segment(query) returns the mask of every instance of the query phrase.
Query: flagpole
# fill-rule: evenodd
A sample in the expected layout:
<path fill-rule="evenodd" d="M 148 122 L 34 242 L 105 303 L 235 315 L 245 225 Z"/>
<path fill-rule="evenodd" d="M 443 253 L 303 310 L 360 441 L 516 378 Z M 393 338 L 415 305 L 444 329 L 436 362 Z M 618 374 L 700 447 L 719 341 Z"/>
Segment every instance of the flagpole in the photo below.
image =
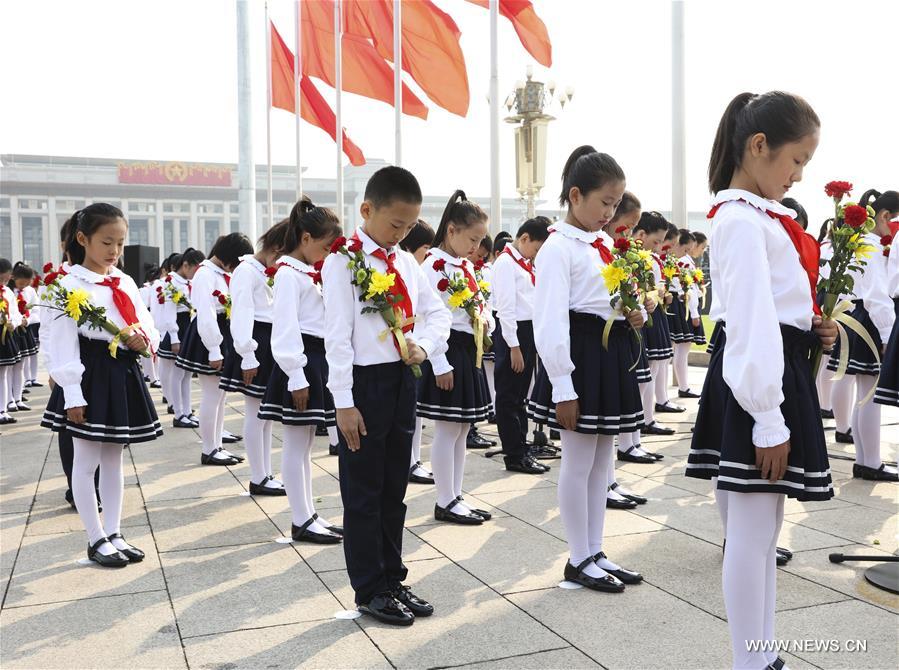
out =
<path fill-rule="evenodd" d="M 294 4 L 295 14 L 295 46 L 294 63 L 295 97 L 295 128 L 296 150 L 296 201 L 300 200 L 302 196 L 301 140 L 301 79 L 302 75 L 301 64 L 302 35 L 300 26 L 301 18 L 300 0 L 295 0 Z"/>
<path fill-rule="evenodd" d="M 256 239 L 256 179 L 252 135 L 252 100 L 251 25 L 249 15 L 249 0 L 236 0 L 237 28 L 237 57 L 239 148 L 238 176 L 239 228 L 252 239 Z"/>
<path fill-rule="evenodd" d="M 341 101 L 342 95 L 342 11 L 341 0 L 335 0 L 334 28 L 335 36 L 335 77 L 336 99 L 335 111 L 336 151 L 336 208 L 338 216 L 347 232 L 347 222 L 344 215 L 344 195 L 343 172 L 342 144 L 343 138 L 342 107 Z"/>
<path fill-rule="evenodd" d="M 490 104 L 490 154 L 491 188 L 490 229 L 493 236 L 502 229 L 502 219 L 500 185 L 500 146 L 499 135 L 500 109 L 498 75 L 498 36 L 499 0 L 489 0 L 490 22 L 490 84 L 489 88 Z"/>
<path fill-rule="evenodd" d="M 679 227 L 687 227 L 686 180 L 685 102 L 684 28 L 684 17 L 685 3 L 681 0 L 672 0 L 671 11 L 672 114 L 671 118 L 672 126 L 672 221 Z"/>
<path fill-rule="evenodd" d="M 394 47 L 394 95 L 395 117 L 395 165 L 400 166 L 402 162 L 402 45 L 402 0 L 394 0 L 393 25 Z"/>
<path fill-rule="evenodd" d="M 266 47 L 266 67 L 267 75 L 266 82 L 267 86 L 266 131 L 267 175 L 267 192 L 268 224 L 267 228 L 271 228 L 274 224 L 273 199 L 272 169 L 271 146 L 271 109 L 272 105 L 271 64 L 271 23 L 270 23 L 268 2 L 265 2 Z"/>

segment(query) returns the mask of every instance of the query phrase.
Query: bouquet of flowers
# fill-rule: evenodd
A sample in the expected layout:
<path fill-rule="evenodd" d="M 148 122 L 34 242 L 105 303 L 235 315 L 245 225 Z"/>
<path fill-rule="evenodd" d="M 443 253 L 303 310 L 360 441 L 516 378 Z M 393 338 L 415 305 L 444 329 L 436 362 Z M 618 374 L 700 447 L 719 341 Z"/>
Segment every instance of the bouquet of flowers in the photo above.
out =
<path fill-rule="evenodd" d="M 643 301 L 641 294 L 639 282 L 639 275 L 646 270 L 646 261 L 639 252 L 643 250 L 631 240 L 624 237 L 615 241 L 613 253 L 613 261 L 605 266 L 602 271 L 602 276 L 607 290 L 611 296 L 611 304 L 614 310 L 621 314 L 625 314 L 640 307 Z M 606 323 L 602 337 L 603 347 L 608 350 L 608 338 L 615 319 L 609 319 Z M 639 332 L 632 330 L 639 343 L 641 339 Z M 634 369 L 639 361 L 639 357 L 630 369 Z"/>
<path fill-rule="evenodd" d="M 662 267 L 661 272 L 665 286 L 665 291 L 670 292 L 672 279 L 678 276 L 677 260 L 669 254 L 665 253 L 660 254 L 660 259 L 662 262 Z"/>
<path fill-rule="evenodd" d="M 13 330 L 9 316 L 8 309 L 9 311 L 9 305 L 7 300 L 5 300 L 0 294 L 0 342 L 5 343 L 8 332 L 9 334 Z"/>
<path fill-rule="evenodd" d="M 486 307 L 486 302 L 489 296 L 489 283 L 481 278 L 480 273 L 483 263 L 475 266 L 475 279 L 477 286 L 477 290 L 473 292 L 464 273 L 454 271 L 451 276 L 446 269 L 446 262 L 442 259 L 436 259 L 433 264 L 433 269 L 443 275 L 437 285 L 437 290 L 449 294 L 448 303 L 451 309 L 461 309 L 466 312 L 469 317 L 474 333 L 476 348 L 476 367 L 481 368 L 483 352 L 492 346 L 492 339 L 486 331 L 486 323 L 482 315 Z"/>
<path fill-rule="evenodd" d="M 279 267 L 280 266 L 271 266 L 266 268 L 265 273 L 267 284 L 270 288 L 273 288 L 274 284 L 275 275 Z"/>
<path fill-rule="evenodd" d="M 230 320 L 231 316 L 231 307 L 232 303 L 230 294 L 223 293 L 217 289 L 212 292 L 212 294 L 217 300 L 220 304 L 224 306 L 224 311 L 226 319 Z"/>
<path fill-rule="evenodd" d="M 347 268 L 351 271 L 351 283 L 360 289 L 360 302 L 366 303 L 362 309 L 362 313 L 379 313 L 389 327 L 379 335 L 381 339 L 391 334 L 403 361 L 408 359 L 408 345 L 405 338 L 405 330 L 414 324 L 414 318 L 407 318 L 400 304 L 404 299 L 403 295 L 394 294 L 389 291 L 395 285 L 396 273 L 389 272 L 383 273 L 366 264 L 361 241 L 357 239 L 348 241 L 342 236 L 336 239 L 331 247 L 331 253 L 340 253 L 348 258 Z M 415 377 L 420 378 L 422 373 L 419 365 L 413 364 L 411 368 Z"/>
<path fill-rule="evenodd" d="M 156 291 L 159 304 L 164 304 L 167 299 L 174 303 L 185 307 L 191 312 L 193 312 L 193 307 L 184 293 L 176 288 L 170 276 L 167 276 L 163 285 L 157 287 Z"/>

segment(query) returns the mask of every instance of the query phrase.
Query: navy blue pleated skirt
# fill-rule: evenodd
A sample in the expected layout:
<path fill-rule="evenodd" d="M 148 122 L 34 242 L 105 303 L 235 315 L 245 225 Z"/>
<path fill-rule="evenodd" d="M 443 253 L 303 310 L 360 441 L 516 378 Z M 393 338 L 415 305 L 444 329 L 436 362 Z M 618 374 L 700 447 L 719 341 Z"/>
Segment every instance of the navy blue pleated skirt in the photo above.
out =
<path fill-rule="evenodd" d="M 179 342 L 183 345 L 184 340 L 191 322 L 191 315 L 190 310 L 176 313 L 176 319 Z M 174 360 L 176 359 L 176 355 L 171 351 L 171 337 L 167 331 L 162 338 L 157 353 L 159 357 Z"/>
<path fill-rule="evenodd" d="M 37 353 L 39 349 L 32 332 L 26 327 L 18 327 L 13 333 L 20 356 L 23 359 Z"/>
<path fill-rule="evenodd" d="M 86 401 L 85 424 L 75 424 L 67 420 L 63 388 L 57 383 L 52 392 L 41 425 L 56 432 L 64 429 L 76 437 L 89 441 L 131 444 L 153 440 L 163 433 L 151 396 L 144 381 L 138 355 L 132 351 L 119 348 L 115 359 L 110 355 L 107 340 L 94 340 L 79 336 L 80 357 L 84 368 L 81 383 L 82 392 Z"/>
<path fill-rule="evenodd" d="M 877 376 L 880 372 L 881 367 L 871 350 L 861 337 L 853 329 L 846 328 L 849 353 L 846 373 Z M 862 301 L 853 300 L 855 307 L 850 313 L 866 330 L 876 345 L 878 352 L 882 350 L 882 341 L 879 333 Z M 836 371 L 838 366 L 839 354 L 842 343 L 839 339 L 828 362 L 828 370 Z"/>
<path fill-rule="evenodd" d="M 709 355 L 713 354 L 716 347 L 718 339 L 720 336 L 722 328 L 720 321 L 716 322 L 711 335 L 706 351 Z"/>
<path fill-rule="evenodd" d="M 652 375 L 649 366 L 645 340 L 642 336 L 643 331 L 641 329 L 641 335 L 640 356 L 638 364 L 634 371 L 636 375 L 638 383 L 648 383 L 652 381 Z"/>
<path fill-rule="evenodd" d="M 686 307 L 681 294 L 675 293 L 673 303 L 667 307 L 668 322 L 671 340 L 674 343 L 692 343 L 694 340 L 691 327 L 687 320 Z"/>
<path fill-rule="evenodd" d="M 418 383 L 417 404 L 417 415 L 421 417 L 450 422 L 467 423 L 482 421 L 488 417 L 490 406 L 489 392 L 483 370 L 476 367 L 476 347 L 473 334 L 451 329 L 448 342 L 449 346 L 446 357 L 453 370 L 453 389 L 449 391 L 440 390 L 436 385 L 436 380 L 430 360 L 421 365 L 422 375 Z"/>
<path fill-rule="evenodd" d="M 762 477 L 756 466 L 755 446 L 752 441 L 753 418 L 739 404 L 723 378 L 723 365 L 726 346 L 726 326 L 722 326 L 704 383 L 686 471 L 688 477 L 707 479 L 717 477 L 717 489 L 747 493 L 759 492 L 784 494 L 801 501 L 829 499 L 834 496 L 819 403 L 811 366 L 811 353 L 818 340 L 813 333 L 782 325 L 784 360 L 783 388 L 784 400 L 780 407 L 791 435 L 787 470 L 782 480 L 772 483 Z"/>
<path fill-rule="evenodd" d="M 332 393 L 327 389 L 328 370 L 323 339 L 302 333 L 303 347 L 307 362 L 303 370 L 309 386 L 309 398 L 307 408 L 303 413 L 296 410 L 291 393 L 288 389 L 288 377 L 275 362 L 272 369 L 258 415 L 260 419 L 276 421 L 286 425 L 299 426 L 320 426 L 331 427 L 336 426 L 336 414 Z"/>
<path fill-rule="evenodd" d="M 209 352 L 203 343 L 198 331 L 196 317 L 191 322 L 184 337 L 181 342 L 180 351 L 176 358 L 176 365 L 183 369 L 205 375 L 219 375 L 221 370 L 216 370 L 209 366 Z M 223 313 L 218 313 L 217 318 L 218 326 L 223 338 L 220 349 L 223 356 L 226 361 L 232 346 L 232 340 L 228 320 Z"/>
<path fill-rule="evenodd" d="M 616 321 L 610 332 L 608 351 L 602 345 L 602 336 L 605 320 L 595 315 L 570 312 L 570 356 L 576 367 L 571 376 L 579 404 L 578 433 L 613 435 L 641 430 L 644 422 L 642 403 L 636 376 L 631 368 L 640 355 L 640 347 L 630 326 L 625 321 Z M 528 414 L 535 422 L 549 424 L 552 428 L 563 429 L 556 419 L 555 404 L 552 400 L 552 386 L 544 367 L 540 366 L 528 407 Z"/>
<path fill-rule="evenodd" d="M 646 355 L 649 360 L 667 360 L 673 357 L 673 350 L 666 305 L 662 302 L 652 315 L 652 326 L 647 322 L 642 330 L 642 335 L 645 345 Z"/>
<path fill-rule="evenodd" d="M 272 371 L 275 365 L 270 346 L 272 323 L 254 321 L 252 337 L 257 344 L 257 348 L 254 354 L 259 364 L 256 375 L 250 385 L 245 385 L 242 376 L 242 358 L 232 347 L 229 351 L 224 360 L 219 387 L 227 391 L 238 392 L 248 396 L 260 399 L 264 397 Z"/>
<path fill-rule="evenodd" d="M 693 343 L 699 345 L 703 345 L 707 342 L 704 328 L 704 324 L 701 317 L 700 317 L 698 326 L 693 327 L 692 321 L 688 316 L 687 323 L 688 327 L 693 336 Z"/>
<path fill-rule="evenodd" d="M 23 357 L 19 349 L 17 339 L 13 332 L 7 331 L 0 327 L 0 366 L 11 366 L 21 361 Z"/>
<path fill-rule="evenodd" d="M 894 308 L 896 316 L 884 357 L 883 357 L 880 375 L 875 394 L 874 401 L 883 404 L 899 406 L 899 298 L 893 298 Z"/>

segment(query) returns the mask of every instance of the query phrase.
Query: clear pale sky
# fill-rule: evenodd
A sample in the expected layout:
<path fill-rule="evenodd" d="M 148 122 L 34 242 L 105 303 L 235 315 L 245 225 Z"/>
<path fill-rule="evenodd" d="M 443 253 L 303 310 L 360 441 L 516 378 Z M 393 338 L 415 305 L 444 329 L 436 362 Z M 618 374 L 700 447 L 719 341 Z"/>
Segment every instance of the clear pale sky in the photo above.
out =
<path fill-rule="evenodd" d="M 237 162 L 235 0 L 8 0 L 0 4 L 0 152 L 195 161 Z M 803 0 L 686 0 L 688 206 L 702 210 L 708 202 L 705 173 L 714 130 L 726 104 L 736 93 L 780 88 L 806 96 L 822 119 L 821 143 L 803 181 L 790 192 L 810 209 L 813 229 L 831 211 L 821 188 L 829 179 L 848 179 L 860 188 L 899 189 L 899 87 L 897 83 L 899 3 L 888 0 L 823 1 Z M 617 158 L 645 208 L 670 209 L 670 3 L 666 0 L 535 0 L 534 6 L 547 25 L 553 44 L 553 67 L 548 71 L 534 63 L 534 77 L 576 87 L 573 101 L 550 126 L 545 200 L 556 197 L 562 165 L 573 147 L 587 142 Z M 487 94 L 489 83 L 489 12 L 462 0 L 435 0 L 461 27 L 472 101 L 467 118 L 455 117 L 432 104 L 428 121 L 407 117 L 404 126 L 404 164 L 417 174 L 427 194 L 449 193 L 460 187 L 475 195 L 489 195 L 489 135 Z M 369 158 L 393 159 L 393 109 L 387 105 L 348 94 L 344 96 L 344 125 Z M 265 54 L 263 1 L 252 2 L 255 161 L 265 162 Z M 519 43 L 510 23 L 500 18 L 500 91 L 503 99 L 533 61 Z M 334 175 L 334 144 L 321 130 L 303 124 L 304 165 L 313 176 Z M 276 164 L 294 163 L 293 116 L 273 109 L 273 157 Z M 512 126 L 502 124 L 502 187 L 504 196 L 515 196 Z M 286 41 L 293 47 L 293 0 L 272 0 L 272 17 Z M 316 82 L 332 105 L 334 91 Z"/>

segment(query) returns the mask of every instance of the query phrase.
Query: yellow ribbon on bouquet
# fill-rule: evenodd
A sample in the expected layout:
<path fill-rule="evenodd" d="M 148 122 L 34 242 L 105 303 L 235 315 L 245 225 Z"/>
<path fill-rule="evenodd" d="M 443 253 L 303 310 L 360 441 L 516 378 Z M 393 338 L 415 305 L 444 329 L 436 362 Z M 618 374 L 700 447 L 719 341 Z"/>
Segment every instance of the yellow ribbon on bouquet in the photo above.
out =
<path fill-rule="evenodd" d="M 409 357 L 408 344 L 403 331 L 406 326 L 414 325 L 417 319 L 415 316 L 409 317 L 401 316 L 402 312 L 398 308 L 394 307 L 393 309 L 380 311 L 388 327 L 378 334 L 378 339 L 383 342 L 389 334 L 393 336 L 402 359 L 405 363 Z M 416 365 L 411 366 L 414 376 L 417 378 L 421 377 L 421 373 L 420 366 Z"/>
<path fill-rule="evenodd" d="M 122 340 L 126 339 L 136 332 L 138 328 L 138 324 L 136 324 L 126 326 L 115 333 L 108 346 L 109 353 L 113 359 L 117 357 L 117 349 Z M 145 357 L 150 357 L 150 354 L 145 350 L 139 354 Z M 110 330 L 105 324 L 104 326 L 105 330 Z"/>
<path fill-rule="evenodd" d="M 840 348 L 837 369 L 833 376 L 831 381 L 838 381 L 844 377 L 848 364 L 849 351 L 847 334 L 844 325 L 854 331 L 865 343 L 873 353 L 876 361 L 880 365 L 880 354 L 873 339 L 862 324 L 856 319 L 847 313 L 855 307 L 851 301 L 843 300 L 835 308 L 829 318 L 836 323 Z M 860 406 L 870 401 L 876 390 L 875 384 L 869 392 L 858 404 Z"/>

